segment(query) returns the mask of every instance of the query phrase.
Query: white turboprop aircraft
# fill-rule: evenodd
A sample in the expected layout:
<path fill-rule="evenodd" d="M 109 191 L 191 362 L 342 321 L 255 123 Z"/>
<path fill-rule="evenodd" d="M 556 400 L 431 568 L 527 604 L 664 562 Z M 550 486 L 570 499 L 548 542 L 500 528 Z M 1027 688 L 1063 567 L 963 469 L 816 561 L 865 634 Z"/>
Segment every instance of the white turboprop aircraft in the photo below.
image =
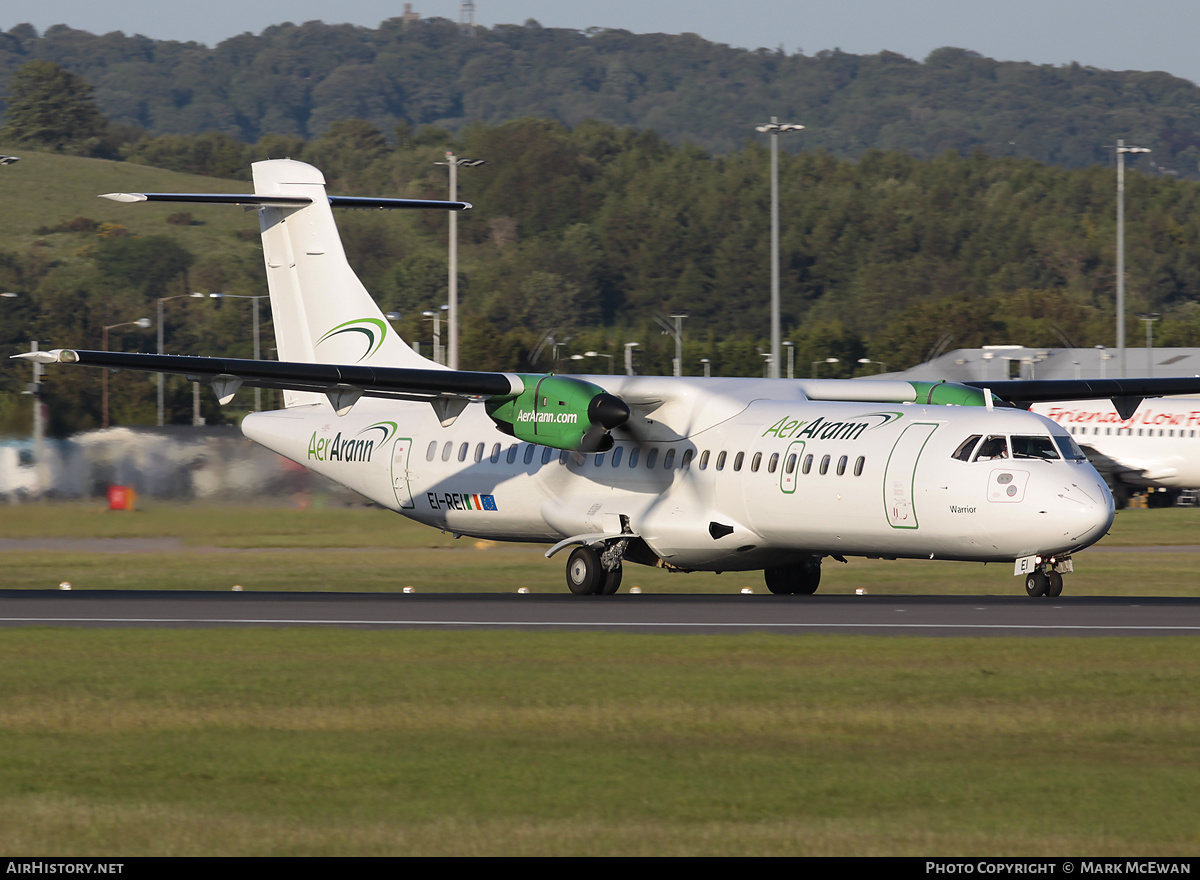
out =
<path fill-rule="evenodd" d="M 223 404 L 243 385 L 283 389 L 285 409 L 248 415 L 241 424 L 245 436 L 403 515 L 449 532 L 500 540 L 551 543 L 547 556 L 571 546 L 566 581 L 575 594 L 612 594 L 619 588 L 624 561 L 684 571 L 764 570 L 767 587 L 775 593 L 811 594 L 818 586 L 823 557 L 920 558 L 1012 563 L 1030 596 L 1059 595 L 1073 552 L 1095 543 L 1111 526 L 1115 509 L 1107 487 L 1066 430 L 1051 420 L 1007 405 L 980 387 L 902 381 L 784 380 L 529 375 L 454 371 L 421 357 L 397 336 L 346 261 L 330 206 L 458 210 L 469 204 L 328 196 L 319 170 L 291 159 L 254 163 L 254 194 L 109 194 L 114 200 L 238 204 L 258 210 L 280 362 L 59 349 L 18 355 L 35 361 L 173 373 L 210 381 Z M 1200 380 L 1113 380 L 1069 383 L 999 382 L 990 387 L 1002 397 L 1019 385 L 1022 401 L 1114 396 L 1121 400 L 1200 390 Z"/>
<path fill-rule="evenodd" d="M 1178 497 L 1179 490 L 1200 488 L 1200 399 L 1166 398 L 1141 404 L 1132 414 L 1119 412 L 1109 400 L 1085 400 L 1034 404 L 1030 409 L 1064 426 L 1107 480 L 1118 507 L 1125 507 L 1132 489 L 1143 488 L 1165 490 L 1161 496 L 1164 500 Z"/>

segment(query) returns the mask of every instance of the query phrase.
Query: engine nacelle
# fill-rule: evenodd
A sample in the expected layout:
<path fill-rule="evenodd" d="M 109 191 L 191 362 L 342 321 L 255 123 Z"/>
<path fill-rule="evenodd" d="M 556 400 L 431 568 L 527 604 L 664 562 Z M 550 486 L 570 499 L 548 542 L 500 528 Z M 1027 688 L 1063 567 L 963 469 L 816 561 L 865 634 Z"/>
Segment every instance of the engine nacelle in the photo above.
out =
<path fill-rule="evenodd" d="M 501 430 L 521 440 L 550 447 L 586 453 L 606 451 L 614 444 L 609 431 L 625 423 L 630 416 L 630 408 L 625 402 L 596 385 L 579 379 L 549 374 L 540 376 L 521 376 L 525 386 L 524 391 L 518 395 L 493 398 L 485 403 L 487 413 Z"/>

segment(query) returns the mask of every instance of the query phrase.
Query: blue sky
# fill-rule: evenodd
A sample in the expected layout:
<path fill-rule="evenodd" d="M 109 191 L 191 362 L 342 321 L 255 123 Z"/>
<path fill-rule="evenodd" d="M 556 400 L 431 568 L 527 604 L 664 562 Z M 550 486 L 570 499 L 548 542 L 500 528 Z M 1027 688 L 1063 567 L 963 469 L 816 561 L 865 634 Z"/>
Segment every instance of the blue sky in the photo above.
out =
<path fill-rule="evenodd" d="M 476 0 L 476 22 L 486 26 L 536 19 L 546 27 L 586 28 L 596 26 L 626 29 L 635 32 L 694 32 L 710 40 L 748 48 L 767 47 L 809 53 L 835 48 L 862 55 L 888 49 L 919 60 L 940 46 L 958 46 L 998 59 L 1057 64 L 1073 62 L 1108 69 L 1163 70 L 1200 83 L 1200 54 L 1195 47 L 1200 31 L 1200 3 L 1195 0 L 937 0 L 841 0 L 819 3 L 802 0 L 753 0 L 741 3 L 699 0 Z M 192 40 L 212 45 L 232 35 L 287 21 L 349 22 L 371 27 L 402 12 L 404 3 L 361 0 L 332 3 L 322 0 L 209 0 L 189 4 L 150 0 L 123 0 L 119 3 L 101 3 L 94 0 L 0 0 L 0 31 L 26 21 L 42 30 L 57 22 L 98 33 L 118 30 L 163 39 Z M 423 15 L 458 19 L 460 0 L 413 0 L 413 10 Z"/>

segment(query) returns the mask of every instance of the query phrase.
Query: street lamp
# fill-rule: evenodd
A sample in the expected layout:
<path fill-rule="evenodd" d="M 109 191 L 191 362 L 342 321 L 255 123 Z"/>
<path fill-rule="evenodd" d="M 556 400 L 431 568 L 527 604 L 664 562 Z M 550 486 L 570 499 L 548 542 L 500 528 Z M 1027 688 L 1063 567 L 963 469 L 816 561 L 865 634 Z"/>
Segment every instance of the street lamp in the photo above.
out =
<path fill-rule="evenodd" d="M 779 225 L 778 184 L 778 135 L 782 132 L 803 130 L 804 125 L 780 123 L 774 115 L 769 123 L 756 126 L 756 131 L 770 134 L 771 138 L 771 344 L 770 378 L 779 378 L 780 349 L 781 342 L 780 335 Z"/>
<path fill-rule="evenodd" d="M 787 377 L 789 380 L 794 379 L 794 365 L 795 343 L 789 340 L 790 341 L 783 341 L 782 345 L 787 348 L 788 352 L 787 367 Z"/>
<path fill-rule="evenodd" d="M 203 293 L 194 292 L 189 294 L 184 294 L 160 298 L 157 299 L 157 326 L 156 330 L 157 340 L 157 346 L 156 350 L 158 355 L 164 355 L 164 313 L 163 304 L 168 301 L 184 298 L 205 298 Z M 164 373 L 157 373 L 157 426 L 164 426 Z"/>
<path fill-rule="evenodd" d="M 1124 176 L 1125 154 L 1150 153 L 1151 149 L 1134 146 L 1126 146 L 1123 139 L 1118 139 L 1115 148 L 1117 163 L 1117 265 L 1116 340 L 1118 351 L 1118 366 L 1121 378 L 1126 378 L 1125 335 L 1124 319 L 1125 315 L 1124 215 L 1124 197 L 1125 187 Z"/>
<path fill-rule="evenodd" d="M 1137 317 L 1145 323 L 1146 330 L 1147 370 L 1147 376 L 1153 378 L 1153 363 L 1152 359 L 1153 343 L 1152 329 L 1153 323 L 1161 318 L 1161 313 L 1137 313 Z"/>
<path fill-rule="evenodd" d="M 687 313 L 677 312 L 669 315 L 675 322 L 673 327 L 660 317 L 656 317 L 656 321 L 663 329 L 663 335 L 670 335 L 674 337 L 676 346 L 676 355 L 673 361 L 673 375 L 679 378 L 682 374 L 682 348 L 683 338 L 681 321 L 688 316 Z"/>
<path fill-rule="evenodd" d="M 626 376 L 634 376 L 632 349 L 639 346 L 639 342 L 630 342 L 624 344 L 624 359 Z"/>
<path fill-rule="evenodd" d="M 865 357 L 858 359 L 857 363 L 865 365 L 876 364 L 881 368 L 877 372 L 881 374 L 886 371 L 886 363 L 875 361 Z M 984 354 L 985 359 L 991 359 L 991 353 Z"/>
<path fill-rule="evenodd" d="M 821 363 L 832 364 L 839 363 L 841 359 L 834 357 L 828 357 L 824 359 L 815 361 L 812 362 L 812 378 L 819 378 L 819 366 Z"/>
<path fill-rule="evenodd" d="M 433 320 L 433 349 L 434 361 L 440 364 L 445 364 L 444 352 L 441 345 L 441 316 L 442 312 L 450 309 L 449 304 L 444 304 L 437 310 L 422 311 L 422 317 Z"/>
<path fill-rule="evenodd" d="M 587 351 L 581 356 L 572 356 L 572 359 L 581 359 L 587 357 L 603 357 L 608 359 L 608 364 L 607 368 L 609 372 L 605 375 L 612 375 L 613 356 L 611 354 L 601 353 L 594 351 Z"/>
<path fill-rule="evenodd" d="M 448 305 L 449 365 L 451 369 L 458 369 L 458 335 L 459 331 L 457 308 L 457 212 L 453 210 L 449 212 L 449 234 Z M 486 164 L 486 160 L 458 157 L 451 151 L 445 151 L 445 161 L 433 164 L 449 166 L 449 201 L 457 201 L 457 168 L 462 167 L 475 167 Z"/>
<path fill-rule="evenodd" d="M 111 329 L 129 326 L 136 326 L 143 329 L 151 327 L 152 322 L 147 318 L 141 318 L 131 322 L 125 322 L 104 326 L 102 330 L 102 350 L 108 352 L 108 334 Z M 109 406 L 108 379 L 109 369 L 105 368 L 102 372 L 102 428 L 107 429 L 109 425 Z"/>
<path fill-rule="evenodd" d="M 208 296 L 215 299 L 232 298 L 248 299 L 252 300 L 252 311 L 254 350 L 253 359 L 257 361 L 261 359 L 260 354 L 260 300 L 269 298 L 269 295 L 238 295 L 222 293 L 209 293 Z M 261 411 L 261 387 L 254 387 L 255 401 L 255 411 Z M 203 296 L 203 294 L 191 294 L 195 296 Z"/>

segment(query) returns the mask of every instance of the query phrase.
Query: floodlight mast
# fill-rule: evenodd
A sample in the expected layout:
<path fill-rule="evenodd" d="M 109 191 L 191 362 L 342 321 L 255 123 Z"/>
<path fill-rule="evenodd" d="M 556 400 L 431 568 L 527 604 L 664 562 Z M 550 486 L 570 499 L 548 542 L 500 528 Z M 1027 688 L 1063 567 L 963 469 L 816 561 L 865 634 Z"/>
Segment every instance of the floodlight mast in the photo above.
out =
<path fill-rule="evenodd" d="M 770 134 L 771 140 L 771 355 L 769 363 L 769 378 L 780 378 L 781 331 L 780 322 L 779 234 L 778 161 L 778 133 L 803 130 L 803 125 L 778 122 L 777 117 L 772 116 L 770 123 L 757 125 L 755 131 Z"/>

